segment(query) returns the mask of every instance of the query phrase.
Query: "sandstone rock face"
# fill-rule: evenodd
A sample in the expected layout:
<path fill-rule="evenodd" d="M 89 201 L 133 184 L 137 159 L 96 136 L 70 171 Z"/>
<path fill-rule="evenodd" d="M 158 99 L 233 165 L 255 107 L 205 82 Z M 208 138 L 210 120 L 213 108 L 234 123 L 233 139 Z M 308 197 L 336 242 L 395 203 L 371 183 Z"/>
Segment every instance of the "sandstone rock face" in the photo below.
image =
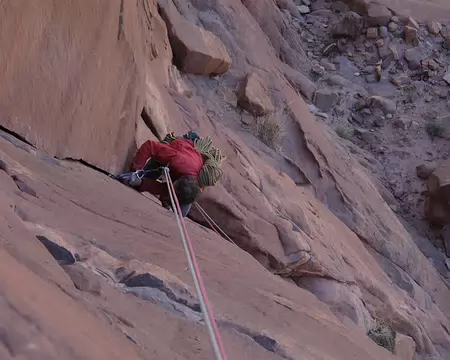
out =
<path fill-rule="evenodd" d="M 288 81 L 294 88 L 297 91 L 307 99 L 307 100 L 312 101 L 315 93 L 318 90 L 317 85 L 304 75 L 301 73 L 290 68 L 287 68 L 284 73 Z"/>
<path fill-rule="evenodd" d="M 2 234 L 0 256 L 1 323 L 2 339 L 0 353 L 5 360 L 21 357 L 29 359 L 151 359 L 155 357 L 173 359 L 183 353 L 184 358 L 213 357 L 207 334 L 200 322 L 199 307 L 184 257 L 174 216 L 149 199 L 98 172 L 77 163 L 51 159 L 7 135 L 0 133 L 0 153 L 9 171 L 0 170 L 0 228 Z M 336 316 L 322 303 L 306 291 L 264 271 L 256 260 L 236 246 L 224 240 L 211 231 L 188 221 L 188 230 L 195 242 L 195 247 L 202 272 L 229 357 L 247 359 L 301 359 L 320 353 L 327 357 L 344 360 L 355 356 L 366 359 L 392 358 L 354 327 L 344 328 Z M 64 270 L 36 238 L 36 234 L 49 234 L 77 256 L 76 270 L 69 269 L 73 283 Z M 19 194 L 10 175 L 18 171 L 28 173 L 27 181 L 39 198 Z M 101 296 L 90 292 L 84 280 L 90 275 L 101 283 Z M 308 347 L 308 351 L 299 346 L 298 336 Z M 337 353 L 335 343 L 347 345 Z M 181 330 L 175 342 L 170 334 Z M 276 312 L 276 318 L 269 318 L 265 315 Z M 35 347 L 27 346 L 31 340 Z M 8 244 L 8 239 L 18 239 Z M 276 354 L 266 349 L 276 349 Z"/>
<path fill-rule="evenodd" d="M 255 73 L 252 73 L 247 75 L 243 82 L 242 80 L 238 94 L 238 105 L 245 109 L 252 114 L 256 116 L 263 116 L 269 114 L 273 109 L 273 105 L 268 93 L 266 86 L 260 76 Z"/>
<path fill-rule="evenodd" d="M 173 4 L 171 0 L 162 0 L 158 2 L 161 14 L 167 26 L 169 38 L 172 48 L 176 65 L 184 72 L 201 75 L 219 75 L 228 71 L 232 61 L 224 44 L 217 36 L 212 33 L 201 28 L 190 22 L 181 15 Z"/>
<path fill-rule="evenodd" d="M 1 117 L 1 123 L 39 147 L 35 150 L 5 135 L 0 145 L 5 170 L 0 171 L 1 290 L 8 316 L 1 324 L 15 323 L 21 338 L 31 339 L 48 352 L 40 355 L 46 359 L 67 359 L 212 358 L 210 346 L 196 306 L 192 281 L 186 267 L 173 215 L 160 207 L 153 197 L 141 196 L 100 173 L 73 162 L 59 161 L 43 153 L 59 145 L 68 157 L 80 157 L 106 170 L 118 170 L 147 134 L 136 134 L 143 128 L 142 109 L 149 106 L 147 124 L 157 135 L 165 129 L 179 133 L 193 128 L 203 135 L 209 135 L 227 157 L 224 180 L 216 188 L 206 190 L 198 201 L 237 245 L 231 244 L 194 222 L 206 223 L 195 211 L 187 222 L 209 293 L 230 358 L 267 359 L 331 358 L 336 359 L 387 359 L 394 358 L 367 338 L 365 326 L 375 317 L 390 322 L 395 330 L 414 339 L 418 356 L 448 359 L 449 291 L 434 267 L 421 251 L 387 204 L 367 174 L 349 153 L 328 136 L 321 123 L 312 117 L 304 101 L 286 79 L 286 67 L 307 74 L 311 67 L 302 50 L 302 37 L 272 0 L 174 1 L 178 15 L 216 35 L 225 44 L 234 64 L 220 79 L 188 75 L 175 76 L 171 68 L 172 49 L 154 1 L 94 2 L 84 5 L 52 1 L 40 6 L 25 0 L 1 5 L 7 15 L 0 36 L 1 57 L 9 62 L 3 69 L 1 107 L 17 118 Z M 233 131 L 241 116 L 223 94 L 234 93 L 240 80 L 252 72 L 263 74 L 275 106 L 282 108 L 287 134 L 274 152 L 245 131 Z M 88 268 L 105 278 L 100 296 L 80 291 L 35 236 L 54 238 Z M 67 89 L 62 97 L 77 110 L 76 116 L 61 116 L 61 88 Z M 48 59 L 59 47 L 65 49 L 59 63 L 48 69 Z M 128 287 L 122 275 L 142 270 L 128 285 L 145 285 Z M 33 351 L 18 341 L 14 353 Z M 38 322 L 42 333 L 37 334 L 28 319 Z M 0 358 L 13 358 L 0 344 Z M 57 40 L 47 30 L 50 23 L 56 28 Z M 87 33 L 99 35 L 100 48 Z M 26 286 L 18 286 L 11 273 L 16 274 Z M 7 336 L 13 339 L 16 333 L 6 326 Z M 95 104 L 88 95 L 103 96 Z M 302 265 L 306 252 L 313 259 Z M 29 78 L 41 80 L 30 86 Z M 20 175 L 21 186 L 12 178 Z M 22 56 L 25 47 L 31 57 Z M 87 60 L 84 68 L 77 59 Z"/>
<path fill-rule="evenodd" d="M 38 8 L 34 2 L 25 0 L 5 3 L 0 10 L 0 41 L 2 45 L 0 79 L 2 85 L 0 111 L 2 115 L 1 124 L 22 136 L 51 155 L 80 159 L 115 172 L 123 167 L 135 129 L 135 121 L 140 117 L 144 102 L 143 95 L 144 62 L 158 57 L 167 65 L 171 57 L 161 18 L 147 16 L 158 11 L 154 2 L 130 1 L 126 11 L 120 17 L 121 0 L 90 2 L 86 5 L 73 1 L 43 2 Z M 18 61 L 15 53 L 27 48 L 27 56 Z M 146 41 L 150 42 L 153 36 L 153 48 L 142 46 Z M 153 34 L 142 29 L 154 28 Z M 86 35 L 83 41 L 79 40 L 84 31 Z M 9 30 L 20 26 L 22 31 Z"/>

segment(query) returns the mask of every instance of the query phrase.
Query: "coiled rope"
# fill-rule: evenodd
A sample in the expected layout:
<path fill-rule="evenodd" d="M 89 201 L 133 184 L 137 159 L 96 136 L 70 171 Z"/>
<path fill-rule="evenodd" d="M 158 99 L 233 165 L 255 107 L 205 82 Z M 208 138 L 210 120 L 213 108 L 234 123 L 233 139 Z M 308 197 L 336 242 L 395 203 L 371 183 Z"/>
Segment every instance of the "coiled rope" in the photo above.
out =
<path fill-rule="evenodd" d="M 177 222 L 191 273 L 193 278 L 195 287 L 201 308 L 209 334 L 211 343 L 215 354 L 216 360 L 227 360 L 227 358 L 222 341 L 214 316 L 211 305 L 208 299 L 205 288 L 196 259 L 194 251 L 181 210 L 180 206 L 170 174 L 169 169 L 165 166 L 164 171 L 167 181 L 169 194 L 173 209 L 176 209 L 175 213 Z"/>

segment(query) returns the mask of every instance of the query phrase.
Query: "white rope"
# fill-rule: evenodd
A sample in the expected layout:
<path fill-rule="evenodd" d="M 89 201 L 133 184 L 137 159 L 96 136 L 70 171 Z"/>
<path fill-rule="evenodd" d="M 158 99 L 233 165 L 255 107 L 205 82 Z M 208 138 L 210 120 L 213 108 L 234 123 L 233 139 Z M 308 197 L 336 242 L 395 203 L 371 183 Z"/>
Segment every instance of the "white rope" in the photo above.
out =
<path fill-rule="evenodd" d="M 210 317 L 207 309 L 206 302 L 201 290 L 199 280 L 196 272 L 194 266 L 192 259 L 193 255 L 190 250 L 187 242 L 185 233 L 180 219 L 183 215 L 178 211 L 178 207 L 176 203 L 174 198 L 176 195 L 172 191 L 169 169 L 165 166 L 164 171 L 166 176 L 171 203 L 174 211 L 182 240 L 190 271 L 193 278 L 195 287 L 203 315 L 204 315 L 205 321 L 215 356 L 217 360 L 225 360 L 220 349 L 219 343 L 216 337 Z"/>
<path fill-rule="evenodd" d="M 211 223 L 215 226 L 217 230 L 219 230 L 222 235 L 229 241 L 235 245 L 236 245 L 234 241 L 222 230 L 219 226 L 206 212 L 196 201 L 195 204 L 199 211 L 202 212 L 203 215 L 208 218 Z"/>

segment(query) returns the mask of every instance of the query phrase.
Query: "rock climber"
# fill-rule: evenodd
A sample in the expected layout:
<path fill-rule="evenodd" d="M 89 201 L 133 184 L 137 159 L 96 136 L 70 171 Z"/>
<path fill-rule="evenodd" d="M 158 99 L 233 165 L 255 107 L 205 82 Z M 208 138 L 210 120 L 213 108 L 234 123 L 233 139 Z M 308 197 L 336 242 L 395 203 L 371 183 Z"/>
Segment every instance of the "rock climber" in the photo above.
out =
<path fill-rule="evenodd" d="M 219 150 L 213 147 L 210 137 L 200 138 L 195 132 L 191 131 L 180 137 L 175 136 L 174 133 L 169 134 L 160 142 L 148 140 L 137 151 L 130 168 L 131 173 L 127 173 L 117 176 L 118 180 L 140 192 L 148 192 L 158 197 L 165 208 L 171 209 L 171 203 L 167 184 L 163 171 L 163 167 L 168 166 L 175 190 L 180 206 L 183 217 L 187 216 L 192 205 L 201 191 L 206 187 L 213 186 L 219 181 L 223 174 L 221 166 L 222 162 L 225 158 L 221 155 Z"/>

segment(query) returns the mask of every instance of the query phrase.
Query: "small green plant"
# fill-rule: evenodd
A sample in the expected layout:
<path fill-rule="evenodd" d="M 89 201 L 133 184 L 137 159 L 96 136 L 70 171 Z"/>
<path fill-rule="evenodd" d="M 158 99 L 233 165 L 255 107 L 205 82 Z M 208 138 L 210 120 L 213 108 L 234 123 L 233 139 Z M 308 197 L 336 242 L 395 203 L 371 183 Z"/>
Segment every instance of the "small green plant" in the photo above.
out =
<path fill-rule="evenodd" d="M 395 354 L 396 334 L 395 330 L 393 330 L 390 326 L 383 322 L 377 321 L 374 327 L 367 332 L 368 337 L 372 339 L 376 343 L 380 346 L 385 348 L 391 352 L 391 353 Z"/>
<path fill-rule="evenodd" d="M 256 120 L 255 131 L 257 137 L 263 142 L 270 147 L 275 148 L 282 140 L 285 134 L 285 123 L 281 118 L 274 115 L 267 115 Z"/>
<path fill-rule="evenodd" d="M 445 133 L 445 129 L 443 125 L 440 123 L 434 120 L 429 122 L 426 125 L 426 131 L 430 137 L 435 138 L 435 137 L 442 138 L 443 138 Z"/>
<path fill-rule="evenodd" d="M 348 129 L 342 126 L 338 126 L 335 130 L 336 134 L 341 138 L 348 140 L 350 140 L 352 137 L 352 132 Z"/>

